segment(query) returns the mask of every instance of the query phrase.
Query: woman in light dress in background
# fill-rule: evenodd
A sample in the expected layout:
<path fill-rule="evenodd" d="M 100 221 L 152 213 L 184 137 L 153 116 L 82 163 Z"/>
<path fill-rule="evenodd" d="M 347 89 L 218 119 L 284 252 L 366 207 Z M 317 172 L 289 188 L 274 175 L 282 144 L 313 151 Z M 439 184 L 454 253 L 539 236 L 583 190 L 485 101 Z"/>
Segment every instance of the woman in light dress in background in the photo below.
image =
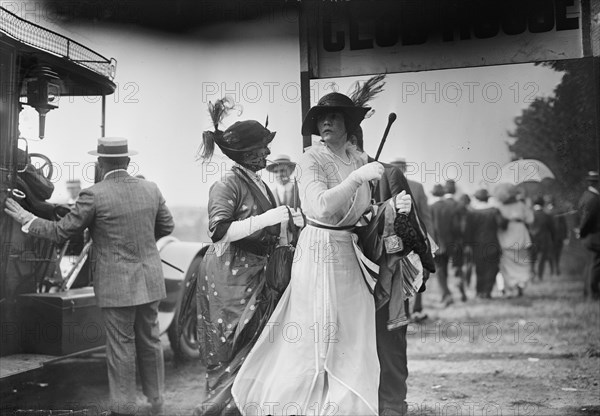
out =
<path fill-rule="evenodd" d="M 530 278 L 530 252 L 532 241 L 527 227 L 533 223 L 534 217 L 533 210 L 525 203 L 516 186 L 502 183 L 498 185 L 495 191 L 496 199 L 500 202 L 497 206 L 502 216 L 508 221 L 505 228 L 500 228 L 498 232 L 498 238 L 502 253 L 500 261 L 500 271 L 504 284 L 504 291 L 509 295 L 521 296 Z"/>

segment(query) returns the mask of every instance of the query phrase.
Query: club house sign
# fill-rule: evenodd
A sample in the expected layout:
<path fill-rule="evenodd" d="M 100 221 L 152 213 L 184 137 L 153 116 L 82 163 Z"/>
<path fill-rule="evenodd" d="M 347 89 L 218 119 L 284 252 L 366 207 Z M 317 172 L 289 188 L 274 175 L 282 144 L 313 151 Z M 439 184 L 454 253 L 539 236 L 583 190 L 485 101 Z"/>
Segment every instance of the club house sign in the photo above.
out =
<path fill-rule="evenodd" d="M 424 70 L 576 58 L 583 57 L 581 29 L 581 0 L 486 0 L 441 1 L 433 0 L 395 1 L 354 1 L 341 4 L 337 2 L 308 2 L 306 9 L 306 30 L 313 78 L 320 78 L 384 72 L 400 72 Z"/>

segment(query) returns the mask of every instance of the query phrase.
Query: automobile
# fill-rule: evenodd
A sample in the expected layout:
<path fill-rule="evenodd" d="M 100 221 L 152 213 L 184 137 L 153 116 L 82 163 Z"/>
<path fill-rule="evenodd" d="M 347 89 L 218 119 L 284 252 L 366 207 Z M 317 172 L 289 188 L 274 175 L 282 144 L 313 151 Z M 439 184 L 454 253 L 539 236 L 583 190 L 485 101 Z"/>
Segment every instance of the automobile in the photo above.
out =
<path fill-rule="evenodd" d="M 69 212 L 69 206 L 48 202 L 54 190 L 52 180 L 54 163 L 46 155 L 30 151 L 30 141 L 20 135 L 19 114 L 25 106 L 34 108 L 38 114 L 39 139 L 45 137 L 45 120 L 59 109 L 59 97 L 102 97 L 100 136 L 104 136 L 106 121 L 105 110 L 106 98 L 115 92 L 116 59 L 107 58 L 74 40 L 21 18 L 0 6 L 0 107 L 0 203 L 3 207 L 7 198 L 12 198 L 41 218 L 56 220 Z M 96 304 L 89 265 L 92 242 L 86 232 L 77 241 L 71 240 L 61 246 L 22 233 L 18 224 L 0 209 L 0 242 L 1 246 L 0 283 L 0 379 L 44 366 L 66 358 L 101 351 L 104 347 L 105 339 L 100 311 Z M 176 325 L 185 286 L 192 283 L 206 244 L 182 242 L 173 237 L 166 237 L 156 241 L 163 263 L 167 296 L 159 305 L 159 319 L 162 331 L 167 334 L 176 357 L 190 359 L 198 356 L 195 328 L 195 317 Z"/>

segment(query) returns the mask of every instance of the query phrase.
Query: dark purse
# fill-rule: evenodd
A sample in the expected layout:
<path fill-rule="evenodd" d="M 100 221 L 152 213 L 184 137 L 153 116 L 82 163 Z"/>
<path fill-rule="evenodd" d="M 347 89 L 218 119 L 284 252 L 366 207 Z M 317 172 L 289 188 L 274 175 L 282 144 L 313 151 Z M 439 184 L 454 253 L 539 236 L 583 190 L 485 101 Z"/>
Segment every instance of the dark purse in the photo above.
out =
<path fill-rule="evenodd" d="M 292 239 L 289 244 L 276 247 L 269 257 L 266 267 L 265 276 L 267 286 L 279 293 L 281 295 L 288 286 L 291 279 L 291 273 L 292 265 L 294 261 L 295 247 L 298 239 L 300 228 L 293 223 L 291 212 L 288 207 L 289 218 L 288 229 L 293 235 Z"/>

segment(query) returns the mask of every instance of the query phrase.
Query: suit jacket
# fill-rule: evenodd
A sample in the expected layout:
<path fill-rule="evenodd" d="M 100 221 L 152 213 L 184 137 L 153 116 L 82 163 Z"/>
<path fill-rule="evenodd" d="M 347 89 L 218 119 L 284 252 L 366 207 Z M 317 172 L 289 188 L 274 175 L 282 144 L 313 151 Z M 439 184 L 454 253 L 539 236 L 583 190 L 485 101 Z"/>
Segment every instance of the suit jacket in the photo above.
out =
<path fill-rule="evenodd" d="M 428 200 L 423 186 L 421 183 L 408 179 L 407 180 L 408 184 L 412 194 L 416 207 L 418 213 L 420 218 L 424 224 L 427 230 L 431 233 L 433 230 L 433 226 L 430 208 L 428 204 Z"/>
<path fill-rule="evenodd" d="M 384 167 L 384 173 L 375 188 L 374 193 L 377 202 L 383 202 L 403 191 L 410 195 L 415 202 L 415 198 L 410 188 L 409 183 L 402 171 L 398 168 L 390 164 L 382 163 Z M 409 214 L 409 218 L 411 223 L 415 229 L 422 228 L 426 235 L 428 231 L 426 225 L 420 216 L 421 213 L 416 206 Z M 435 272 L 435 266 L 431 252 L 429 242 L 427 238 L 425 238 L 428 251 L 421 258 L 421 262 L 424 268 L 432 273 Z M 421 291 L 425 291 L 426 276 Z M 369 156 L 368 162 L 376 161 Z M 416 210 L 419 216 L 415 215 Z"/>
<path fill-rule="evenodd" d="M 457 222 L 458 218 L 459 205 L 457 201 L 452 198 L 444 198 L 431 205 L 432 222 L 433 222 L 434 239 L 439 247 L 439 253 L 446 253 L 451 255 L 456 251 L 460 238 Z"/>
<path fill-rule="evenodd" d="M 551 215 L 547 213 L 542 209 L 534 209 L 533 213 L 534 215 L 534 220 L 529 229 L 533 244 L 540 251 L 548 252 L 553 249 L 556 236 L 555 224 Z"/>
<path fill-rule="evenodd" d="M 161 261 L 156 245 L 156 240 L 171 233 L 174 227 L 173 219 L 156 184 L 137 178 L 132 177 L 123 171 L 116 171 L 108 174 L 105 179 L 89 188 L 82 190 L 73 210 L 57 222 L 36 218 L 29 227 L 29 234 L 61 243 L 88 228 L 93 242 L 93 249 L 90 259 L 96 297 L 100 307 L 122 307 L 143 304 L 164 298 L 166 294 Z"/>
<path fill-rule="evenodd" d="M 281 200 L 279 194 L 279 189 L 281 185 L 276 184 L 272 192 L 273 192 L 275 199 L 276 205 L 280 206 L 285 204 L 293 208 L 300 208 L 300 201 L 298 188 L 295 182 L 290 181 L 285 185 L 284 196 L 284 200 Z"/>
<path fill-rule="evenodd" d="M 580 235 L 583 240 L 584 238 L 584 245 L 589 249 L 593 251 L 600 252 L 600 196 L 587 188 L 580 199 L 579 204 L 580 221 L 579 223 Z"/>
<path fill-rule="evenodd" d="M 490 206 L 479 208 L 475 208 L 467 211 L 466 218 L 466 224 L 464 238 L 464 243 L 472 248 L 473 252 L 473 257 L 477 265 L 482 261 L 490 263 L 499 261 L 501 250 L 497 235 L 498 229 L 506 226 L 506 221 L 502 216 L 497 208 Z"/>

